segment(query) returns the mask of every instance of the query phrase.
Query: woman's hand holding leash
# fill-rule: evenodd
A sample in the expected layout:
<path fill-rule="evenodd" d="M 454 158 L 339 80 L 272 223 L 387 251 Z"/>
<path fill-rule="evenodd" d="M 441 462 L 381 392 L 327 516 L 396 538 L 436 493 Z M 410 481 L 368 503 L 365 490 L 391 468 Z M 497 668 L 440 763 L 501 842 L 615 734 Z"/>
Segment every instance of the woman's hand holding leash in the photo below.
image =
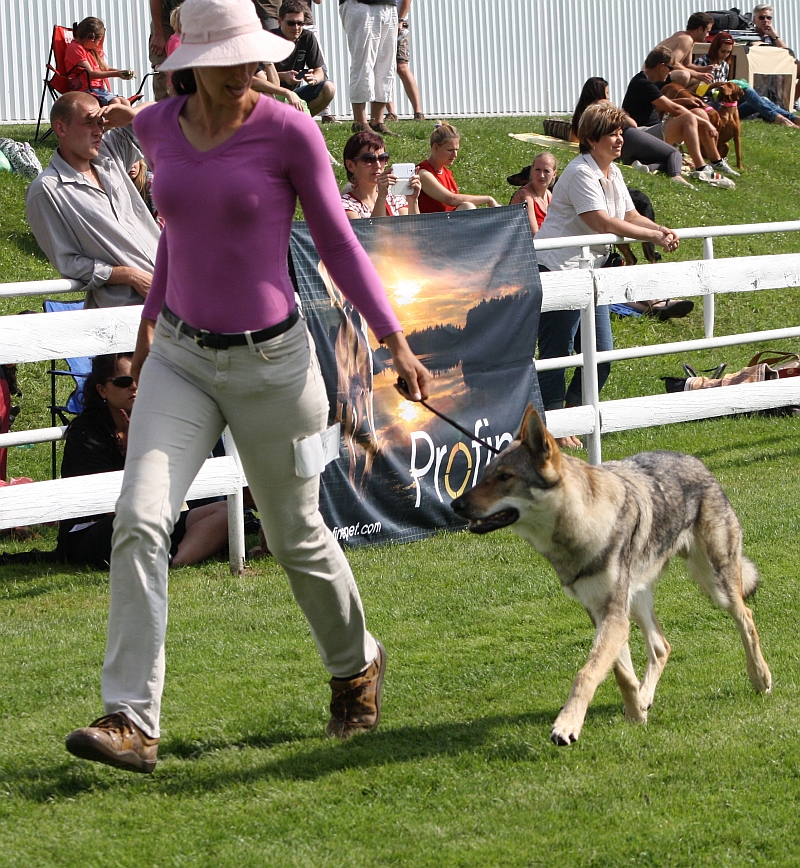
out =
<path fill-rule="evenodd" d="M 429 397 L 429 386 L 432 378 L 430 373 L 412 352 L 403 333 L 399 331 L 382 338 L 391 353 L 396 373 L 407 385 L 407 397 L 413 401 L 420 401 Z"/>

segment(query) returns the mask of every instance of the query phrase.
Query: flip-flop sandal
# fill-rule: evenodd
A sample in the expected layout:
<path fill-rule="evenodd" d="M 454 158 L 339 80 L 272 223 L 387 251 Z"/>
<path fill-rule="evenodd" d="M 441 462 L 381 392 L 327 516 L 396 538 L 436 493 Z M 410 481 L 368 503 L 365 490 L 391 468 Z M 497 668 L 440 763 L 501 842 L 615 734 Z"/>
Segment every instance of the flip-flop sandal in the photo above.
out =
<path fill-rule="evenodd" d="M 660 307 L 656 307 L 651 304 L 645 312 L 646 315 L 656 318 L 660 321 L 663 322 L 671 318 L 682 318 L 692 311 L 694 307 L 694 302 L 690 300 L 679 300 L 673 301 L 667 298 Z"/>

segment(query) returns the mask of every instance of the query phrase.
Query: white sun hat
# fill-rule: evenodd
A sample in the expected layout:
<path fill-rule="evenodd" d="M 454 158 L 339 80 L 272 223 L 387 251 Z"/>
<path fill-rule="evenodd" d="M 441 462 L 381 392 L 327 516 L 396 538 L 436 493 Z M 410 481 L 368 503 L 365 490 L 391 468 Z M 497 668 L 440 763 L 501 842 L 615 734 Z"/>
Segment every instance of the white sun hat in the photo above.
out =
<path fill-rule="evenodd" d="M 159 71 L 169 71 L 193 67 L 222 67 L 255 62 L 278 62 L 288 57 L 296 47 L 293 42 L 267 32 L 263 29 L 252 0 L 185 0 L 181 7 L 181 43 L 159 67 Z"/>

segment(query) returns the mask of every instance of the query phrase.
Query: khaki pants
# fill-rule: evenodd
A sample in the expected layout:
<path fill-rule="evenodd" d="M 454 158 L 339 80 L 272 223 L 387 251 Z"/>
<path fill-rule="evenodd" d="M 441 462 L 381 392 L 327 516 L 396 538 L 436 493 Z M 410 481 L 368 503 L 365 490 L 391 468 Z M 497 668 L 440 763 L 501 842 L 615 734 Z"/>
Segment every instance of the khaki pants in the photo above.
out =
<path fill-rule="evenodd" d="M 324 523 L 318 509 L 319 476 L 304 480 L 295 475 L 293 440 L 322 431 L 327 423 L 328 403 L 313 343 L 302 317 L 287 333 L 259 344 L 220 350 L 204 349 L 159 317 L 153 346 L 142 372 L 131 423 L 123 484 L 116 511 L 111 562 L 109 630 L 101 689 L 106 713 L 123 711 L 150 736 L 159 737 L 160 706 L 164 680 L 164 643 L 167 619 L 168 538 L 190 484 L 227 423 L 233 434 L 272 554 L 287 573 L 292 591 L 305 615 L 325 667 L 335 677 L 348 677 L 366 668 L 377 655 L 377 645 L 366 629 L 360 597 L 346 558 Z"/>

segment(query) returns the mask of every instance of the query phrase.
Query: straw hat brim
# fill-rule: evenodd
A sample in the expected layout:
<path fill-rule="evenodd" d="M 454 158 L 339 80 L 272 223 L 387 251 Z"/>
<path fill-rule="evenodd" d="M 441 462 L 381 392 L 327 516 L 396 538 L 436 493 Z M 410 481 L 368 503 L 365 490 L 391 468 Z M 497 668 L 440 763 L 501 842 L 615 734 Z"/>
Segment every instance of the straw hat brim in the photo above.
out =
<path fill-rule="evenodd" d="M 200 44 L 194 43 L 181 43 L 163 63 L 158 67 L 159 71 L 171 71 L 193 67 L 223 67 L 249 63 L 268 62 L 274 63 L 285 59 L 294 51 L 295 43 L 261 30 L 214 42 Z"/>

